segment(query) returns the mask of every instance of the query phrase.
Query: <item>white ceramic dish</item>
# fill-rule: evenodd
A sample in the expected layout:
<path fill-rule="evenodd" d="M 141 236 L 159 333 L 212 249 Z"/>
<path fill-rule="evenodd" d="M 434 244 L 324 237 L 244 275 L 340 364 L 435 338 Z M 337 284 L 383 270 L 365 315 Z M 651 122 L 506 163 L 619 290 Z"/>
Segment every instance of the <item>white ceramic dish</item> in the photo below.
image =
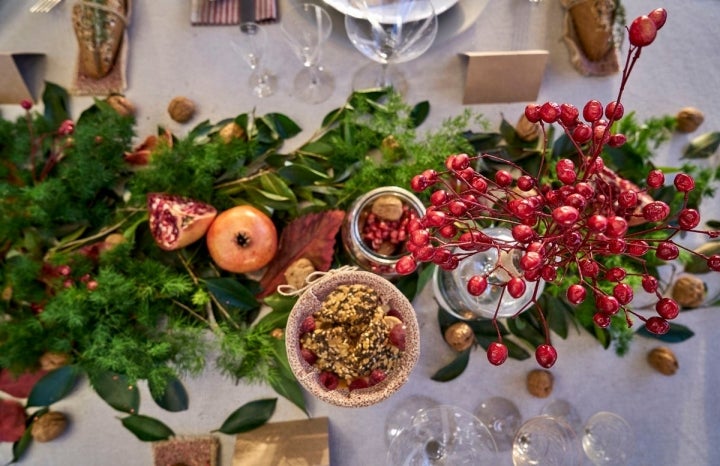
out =
<path fill-rule="evenodd" d="M 357 17 L 362 17 L 363 13 L 359 10 L 351 5 L 349 0 L 323 0 L 325 4 L 333 8 L 346 15 Z M 436 15 L 440 15 L 456 4 L 460 0 L 432 0 L 432 2 Z M 377 13 L 383 19 L 383 7 L 373 7 L 373 11 Z M 417 18 L 412 18 L 415 20 L 425 19 L 419 15 Z"/>

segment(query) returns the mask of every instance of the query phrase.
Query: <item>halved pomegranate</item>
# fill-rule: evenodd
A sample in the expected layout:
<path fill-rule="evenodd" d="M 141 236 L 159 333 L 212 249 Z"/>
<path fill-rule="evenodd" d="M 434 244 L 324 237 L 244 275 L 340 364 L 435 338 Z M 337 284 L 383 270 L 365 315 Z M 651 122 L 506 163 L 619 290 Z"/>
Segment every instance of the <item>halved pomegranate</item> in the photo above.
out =
<path fill-rule="evenodd" d="M 156 242 L 160 248 L 168 251 L 182 248 L 200 239 L 207 231 L 217 215 L 217 210 L 211 205 L 185 197 L 161 193 L 149 193 L 147 197 L 147 204 L 150 230 Z"/>

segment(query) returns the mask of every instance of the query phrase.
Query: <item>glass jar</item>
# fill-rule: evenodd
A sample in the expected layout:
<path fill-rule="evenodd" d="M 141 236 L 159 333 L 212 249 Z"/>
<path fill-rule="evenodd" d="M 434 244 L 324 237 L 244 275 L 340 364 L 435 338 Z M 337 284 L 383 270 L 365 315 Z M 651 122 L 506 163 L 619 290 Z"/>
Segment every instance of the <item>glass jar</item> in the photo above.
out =
<path fill-rule="evenodd" d="M 351 206 L 346 215 L 341 230 L 343 246 L 354 263 L 360 267 L 388 279 L 396 278 L 400 275 L 395 271 L 395 265 L 400 258 L 408 254 L 405 248 L 405 241 L 407 237 L 407 225 L 412 218 L 420 218 L 425 214 L 425 208 L 421 201 L 411 192 L 399 187 L 389 186 L 374 189 L 359 197 Z"/>

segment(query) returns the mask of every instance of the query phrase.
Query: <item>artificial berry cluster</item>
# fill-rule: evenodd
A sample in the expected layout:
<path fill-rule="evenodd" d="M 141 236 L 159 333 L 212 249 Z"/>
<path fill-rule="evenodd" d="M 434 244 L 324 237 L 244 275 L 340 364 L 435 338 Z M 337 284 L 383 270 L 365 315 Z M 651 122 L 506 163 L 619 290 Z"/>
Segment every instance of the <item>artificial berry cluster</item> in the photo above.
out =
<path fill-rule="evenodd" d="M 650 332 L 662 334 L 669 330 L 669 321 L 679 314 L 679 306 L 674 299 L 662 297 L 658 290 L 658 280 L 648 272 L 647 261 L 649 253 L 666 262 L 676 259 L 684 248 L 673 240 L 681 232 L 694 232 L 716 237 L 719 232 L 696 230 L 701 221 L 699 211 L 687 207 L 689 194 L 694 188 L 694 179 L 686 173 L 677 174 L 673 182 L 675 189 L 684 195 L 683 208 L 672 216 L 669 205 L 652 197 L 653 191 L 665 186 L 665 175 L 659 170 L 650 170 L 642 188 L 606 167 L 601 157 L 604 146 L 619 147 L 627 141 L 625 135 L 612 133 L 613 123 L 623 118 L 624 110 L 620 101 L 626 81 L 642 47 L 649 45 L 665 22 L 665 9 L 656 9 L 648 15 L 636 18 L 628 29 L 630 46 L 617 100 L 604 105 L 596 100 L 587 101 L 581 111 L 572 104 L 551 102 L 526 106 L 525 115 L 530 122 L 539 124 L 544 134 L 546 124 L 558 124 L 574 144 L 577 155 L 552 162 L 543 161 L 537 173 L 528 173 L 516 164 L 488 154 L 471 157 L 466 154 L 451 155 L 446 159 L 444 171 L 426 170 L 411 179 L 411 188 L 417 192 L 432 190 L 425 216 L 410 224 L 408 250 L 412 253 L 397 262 L 396 271 L 403 274 L 414 272 L 418 262 L 433 262 L 446 271 L 455 269 L 461 261 L 493 248 L 500 252 L 520 251 L 520 272 L 508 270 L 499 260 L 494 270 L 467 279 L 467 293 L 477 297 L 488 289 L 488 276 L 501 268 L 511 277 L 501 285 L 502 292 L 516 298 L 524 294 L 528 285 L 535 286 L 531 301 L 519 313 L 534 305 L 545 328 L 546 342 L 536 348 L 536 361 L 546 369 L 556 363 L 557 353 L 551 343 L 545 316 L 537 301 L 540 282 L 572 281 L 566 291 L 567 300 L 576 305 L 593 298 L 595 306 L 594 323 L 604 329 L 610 325 L 612 317 L 622 312 L 629 326 L 638 317 Z M 657 295 L 656 314 L 648 318 L 632 311 L 633 289 L 627 279 L 639 276 L 644 290 Z M 509 355 L 495 318 L 499 339 L 488 346 L 487 357 L 492 364 L 501 365 Z M 483 233 L 482 228 L 490 224 L 508 225 L 512 232 L 513 241 L 495 239 Z M 605 267 L 603 257 L 621 255 L 637 263 L 640 274 L 621 267 Z M 487 177 L 475 169 L 480 159 L 505 166 Z M 705 257 L 711 270 L 720 271 L 720 255 Z"/>

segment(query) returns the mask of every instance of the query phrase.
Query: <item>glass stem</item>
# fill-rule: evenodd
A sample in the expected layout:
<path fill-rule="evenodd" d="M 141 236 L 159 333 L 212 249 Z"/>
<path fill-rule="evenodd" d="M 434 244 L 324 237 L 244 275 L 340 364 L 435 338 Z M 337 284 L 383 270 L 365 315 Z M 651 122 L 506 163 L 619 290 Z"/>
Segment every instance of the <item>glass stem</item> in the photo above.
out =
<path fill-rule="evenodd" d="M 388 74 L 387 72 L 388 68 L 388 64 L 386 63 L 382 63 L 381 66 L 381 70 L 378 85 L 382 88 L 389 87 L 391 84 L 388 79 Z"/>

